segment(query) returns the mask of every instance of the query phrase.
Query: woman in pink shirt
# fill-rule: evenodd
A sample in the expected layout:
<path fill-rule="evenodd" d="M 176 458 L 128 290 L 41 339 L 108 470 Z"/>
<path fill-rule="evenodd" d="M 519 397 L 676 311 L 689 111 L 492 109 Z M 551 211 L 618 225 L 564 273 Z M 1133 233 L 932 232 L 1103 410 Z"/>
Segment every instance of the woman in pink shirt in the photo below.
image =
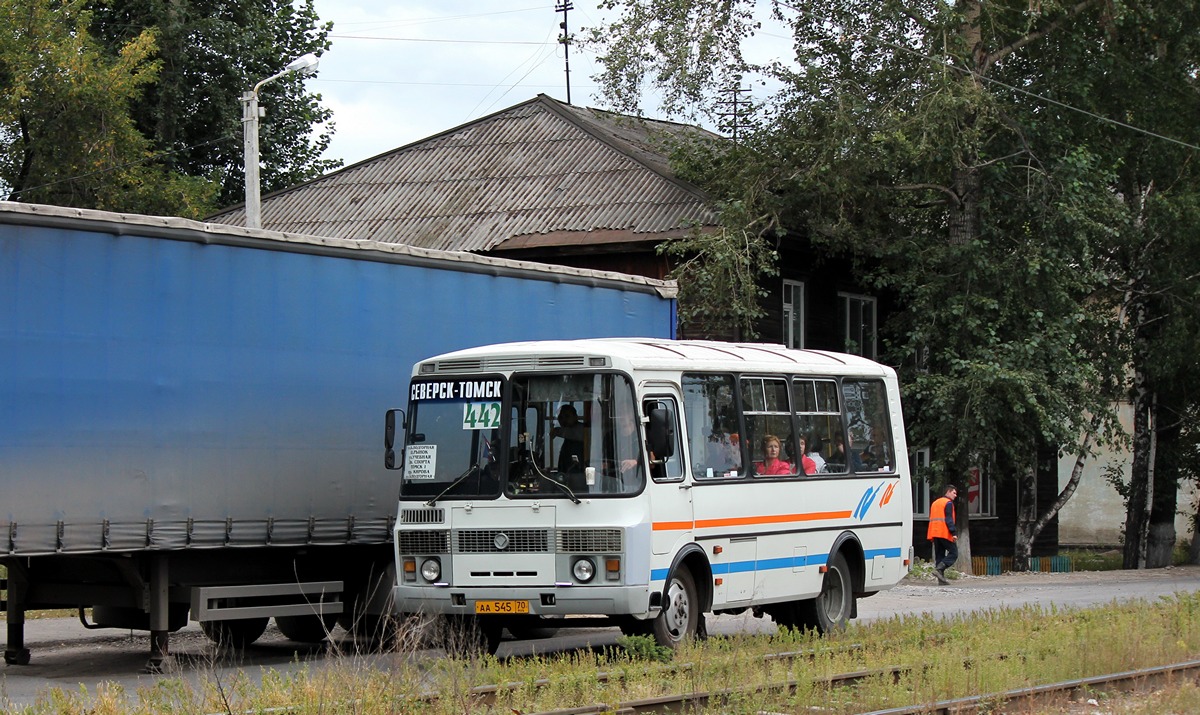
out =
<path fill-rule="evenodd" d="M 788 462 L 779 458 L 781 449 L 781 443 L 778 437 L 771 435 L 766 435 L 762 440 L 764 461 L 755 463 L 756 474 L 770 476 L 789 475 L 794 473 L 792 465 Z"/>

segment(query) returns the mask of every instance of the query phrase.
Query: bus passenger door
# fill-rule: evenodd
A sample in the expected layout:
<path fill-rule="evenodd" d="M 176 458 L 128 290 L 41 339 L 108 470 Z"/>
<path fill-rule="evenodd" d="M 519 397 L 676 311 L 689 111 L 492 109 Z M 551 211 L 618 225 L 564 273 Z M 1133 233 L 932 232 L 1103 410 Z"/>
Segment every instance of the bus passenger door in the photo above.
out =
<path fill-rule="evenodd" d="M 651 454 L 651 479 L 648 488 L 652 526 L 652 552 L 656 555 L 672 554 L 684 543 L 692 538 L 693 522 L 691 494 L 691 481 L 684 468 L 684 452 L 681 445 L 681 426 L 679 422 L 678 398 L 672 395 L 652 395 L 645 398 L 642 409 L 647 416 L 654 409 L 665 410 L 673 430 L 672 440 L 673 444 L 672 454 L 666 456 Z"/>

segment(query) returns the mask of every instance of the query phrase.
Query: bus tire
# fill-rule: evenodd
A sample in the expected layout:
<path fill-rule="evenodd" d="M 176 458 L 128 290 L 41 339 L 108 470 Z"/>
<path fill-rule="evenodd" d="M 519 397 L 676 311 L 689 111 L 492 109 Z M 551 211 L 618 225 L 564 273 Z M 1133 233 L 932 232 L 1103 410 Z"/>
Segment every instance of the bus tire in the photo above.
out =
<path fill-rule="evenodd" d="M 653 621 L 653 635 L 659 645 L 677 649 L 683 642 L 696 638 L 700 615 L 700 605 L 697 587 L 690 571 L 682 566 L 669 577 L 664 595 L 667 605 Z"/>
<path fill-rule="evenodd" d="M 813 628 L 823 635 L 846 627 L 854 607 L 854 600 L 852 582 L 849 567 L 844 556 L 840 553 L 833 556 L 828 563 L 828 567 L 823 579 L 820 594 L 815 598 L 801 602 L 800 613 L 802 624 L 809 628 Z"/>
<path fill-rule="evenodd" d="M 318 643 L 326 640 L 337 623 L 336 614 L 323 615 L 315 614 L 304 614 L 306 615 L 282 616 L 275 616 L 275 624 L 284 636 L 292 641 L 306 643 Z"/>
<path fill-rule="evenodd" d="M 267 617 L 256 618 L 214 621 L 204 621 L 200 623 L 202 630 L 209 640 L 221 646 L 237 649 L 241 649 L 253 643 L 261 637 L 266 630 L 269 621 Z"/>

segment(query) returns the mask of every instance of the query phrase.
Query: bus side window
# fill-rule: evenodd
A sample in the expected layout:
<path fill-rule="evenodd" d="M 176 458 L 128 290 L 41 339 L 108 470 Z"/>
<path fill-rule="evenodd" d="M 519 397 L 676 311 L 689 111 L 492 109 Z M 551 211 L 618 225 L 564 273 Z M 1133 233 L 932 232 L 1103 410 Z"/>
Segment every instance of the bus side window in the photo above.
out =
<path fill-rule="evenodd" d="M 730 477 L 740 477 L 745 474 L 739 431 L 740 428 L 735 401 L 733 376 L 728 374 L 697 374 L 684 374 L 682 380 L 684 411 L 688 431 L 687 438 L 693 476 L 699 479 Z"/>
<path fill-rule="evenodd" d="M 792 420 L 787 381 L 783 378 L 748 377 L 741 380 L 742 400 L 747 442 L 755 475 L 761 476 L 787 476 L 797 474 L 800 470 L 801 460 L 796 442 Z"/>
<path fill-rule="evenodd" d="M 817 474 L 829 473 L 833 474 L 846 473 L 847 467 L 844 452 L 844 436 L 842 411 L 839 404 L 837 383 L 830 379 L 795 379 L 792 385 L 793 399 L 801 433 L 806 441 L 806 450 L 814 465 Z"/>
<path fill-rule="evenodd" d="M 677 481 L 684 477 L 682 455 L 679 440 L 681 435 L 679 426 L 678 411 L 675 399 L 671 397 L 662 397 L 648 400 L 644 402 L 643 407 L 645 414 L 650 415 L 656 411 L 662 411 L 665 415 L 665 423 L 671 429 L 669 437 L 672 443 L 669 449 L 670 454 L 665 456 L 653 453 L 653 446 L 650 447 L 651 469 L 651 476 L 656 481 Z M 651 417 L 652 421 L 658 417 Z"/>
<path fill-rule="evenodd" d="M 842 383 L 847 432 L 845 448 L 849 468 L 856 472 L 889 472 L 896 470 L 895 455 L 890 426 L 890 415 L 884 383 L 879 380 L 847 380 Z"/>

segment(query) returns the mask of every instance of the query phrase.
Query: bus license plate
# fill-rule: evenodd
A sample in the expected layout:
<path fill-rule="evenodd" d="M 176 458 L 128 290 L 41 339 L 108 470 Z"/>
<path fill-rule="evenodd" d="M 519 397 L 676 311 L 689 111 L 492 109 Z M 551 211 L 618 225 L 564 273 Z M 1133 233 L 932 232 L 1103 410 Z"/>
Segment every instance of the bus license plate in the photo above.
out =
<path fill-rule="evenodd" d="M 529 614 L 529 602 L 526 600 L 484 600 L 475 602 L 475 614 Z"/>

